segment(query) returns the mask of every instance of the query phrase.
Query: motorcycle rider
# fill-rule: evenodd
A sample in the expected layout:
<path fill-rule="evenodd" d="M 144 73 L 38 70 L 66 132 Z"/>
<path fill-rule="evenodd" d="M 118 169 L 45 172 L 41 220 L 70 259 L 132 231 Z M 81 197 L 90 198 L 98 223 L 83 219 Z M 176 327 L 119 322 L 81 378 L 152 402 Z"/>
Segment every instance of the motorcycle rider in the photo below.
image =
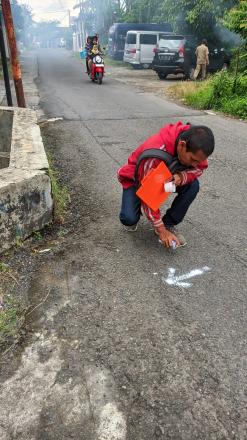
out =
<path fill-rule="evenodd" d="M 89 71 L 90 72 L 91 72 L 91 68 L 94 56 L 95 56 L 101 53 L 100 50 L 99 46 L 98 44 L 94 44 L 92 48 L 89 53 L 88 63 Z"/>
<path fill-rule="evenodd" d="M 92 60 L 94 56 L 101 53 L 101 48 L 99 42 L 98 37 L 97 35 L 92 38 L 94 39 L 90 39 L 90 37 L 88 37 L 90 40 L 88 52 L 88 55 L 86 61 L 88 75 L 89 75 L 91 70 Z"/>

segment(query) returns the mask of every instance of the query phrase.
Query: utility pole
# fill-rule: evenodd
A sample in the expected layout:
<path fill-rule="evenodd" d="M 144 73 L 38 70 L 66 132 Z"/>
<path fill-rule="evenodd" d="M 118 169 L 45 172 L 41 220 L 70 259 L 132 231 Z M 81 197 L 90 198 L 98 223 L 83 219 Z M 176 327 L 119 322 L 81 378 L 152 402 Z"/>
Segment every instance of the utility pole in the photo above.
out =
<path fill-rule="evenodd" d="M 10 51 L 13 76 L 16 94 L 18 107 L 26 107 L 25 99 L 22 81 L 20 64 L 18 58 L 18 53 L 15 34 L 11 9 L 10 2 L 9 0 L 1 0 L 3 16 L 7 35 L 7 37 Z"/>
<path fill-rule="evenodd" d="M 12 107 L 13 105 L 9 77 L 8 66 L 6 53 L 4 37 L 2 23 L 2 14 L 0 9 L 0 48 L 2 65 L 4 78 L 7 101 L 8 106 Z"/>

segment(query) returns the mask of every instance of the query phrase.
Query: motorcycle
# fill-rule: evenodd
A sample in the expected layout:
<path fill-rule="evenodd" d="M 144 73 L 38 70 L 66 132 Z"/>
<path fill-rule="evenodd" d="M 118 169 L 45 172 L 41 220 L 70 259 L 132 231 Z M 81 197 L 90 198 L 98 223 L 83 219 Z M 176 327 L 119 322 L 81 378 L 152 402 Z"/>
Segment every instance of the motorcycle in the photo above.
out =
<path fill-rule="evenodd" d="M 100 86 L 101 86 L 104 75 L 105 69 L 104 60 L 102 54 L 98 54 L 94 56 L 93 55 L 91 66 L 91 79 L 93 82 L 97 81 Z"/>

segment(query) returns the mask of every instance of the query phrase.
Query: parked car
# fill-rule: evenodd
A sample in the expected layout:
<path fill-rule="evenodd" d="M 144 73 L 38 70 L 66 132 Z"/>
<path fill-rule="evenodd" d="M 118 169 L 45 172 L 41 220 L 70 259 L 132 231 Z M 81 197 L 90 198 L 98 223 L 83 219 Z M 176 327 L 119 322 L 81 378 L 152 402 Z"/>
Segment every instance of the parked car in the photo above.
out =
<path fill-rule="evenodd" d="M 162 32 L 160 33 L 172 32 L 172 26 L 168 23 L 154 24 L 156 23 L 115 23 L 109 28 L 108 47 L 108 55 L 112 58 L 118 60 L 123 60 L 125 41 L 127 32 L 131 30 L 140 30 Z"/>
<path fill-rule="evenodd" d="M 152 65 L 153 70 L 155 70 L 160 79 L 165 79 L 168 74 L 183 74 L 185 78 L 192 79 L 196 65 L 196 57 L 195 52 L 196 48 L 199 43 L 195 36 L 172 35 L 163 34 L 160 37 L 155 53 Z M 209 45 L 209 61 L 208 72 L 212 73 L 222 69 L 226 69 L 229 67 L 231 56 L 224 48 L 217 48 Z"/>
<path fill-rule="evenodd" d="M 148 68 L 151 66 L 154 56 L 154 49 L 156 48 L 162 34 L 156 31 L 134 31 L 132 30 L 127 32 L 127 34 L 124 51 L 124 62 L 131 64 L 135 68 Z"/>

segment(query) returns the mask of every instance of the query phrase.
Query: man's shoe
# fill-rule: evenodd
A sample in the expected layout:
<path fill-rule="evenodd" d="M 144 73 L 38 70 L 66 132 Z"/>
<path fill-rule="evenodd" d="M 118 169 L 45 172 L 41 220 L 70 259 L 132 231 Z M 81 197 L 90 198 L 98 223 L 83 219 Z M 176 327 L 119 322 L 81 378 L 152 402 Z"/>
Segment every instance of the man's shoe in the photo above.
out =
<path fill-rule="evenodd" d="M 179 232 L 178 232 L 174 226 L 165 226 L 166 228 L 167 229 L 172 233 L 178 238 L 180 244 L 175 247 L 179 248 L 177 247 L 183 247 L 187 245 L 187 242 L 184 236 Z"/>
<path fill-rule="evenodd" d="M 138 222 L 137 224 L 129 226 L 124 225 L 124 229 L 128 232 L 136 232 L 138 228 Z"/>

